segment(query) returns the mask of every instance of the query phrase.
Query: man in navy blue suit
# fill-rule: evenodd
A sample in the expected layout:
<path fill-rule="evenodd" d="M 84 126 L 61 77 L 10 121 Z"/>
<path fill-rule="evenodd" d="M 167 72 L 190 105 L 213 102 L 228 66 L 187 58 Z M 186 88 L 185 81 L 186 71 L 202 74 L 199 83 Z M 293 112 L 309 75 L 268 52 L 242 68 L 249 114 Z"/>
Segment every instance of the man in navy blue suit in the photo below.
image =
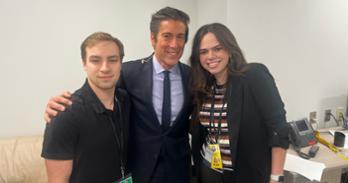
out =
<path fill-rule="evenodd" d="M 136 183 L 187 183 L 190 179 L 190 151 L 188 134 L 189 122 L 189 118 L 192 108 L 191 97 L 189 89 L 190 68 L 186 65 L 178 62 L 183 53 L 184 47 L 188 38 L 188 30 L 189 16 L 185 13 L 177 9 L 169 7 L 164 7 L 152 15 L 150 26 L 151 34 L 151 43 L 154 49 L 154 53 L 150 56 L 146 58 L 124 63 L 122 67 L 121 77 L 119 81 L 119 87 L 123 88 L 128 92 L 131 102 L 130 120 L 129 161 L 129 166 Z M 48 121 L 59 111 L 64 110 L 64 106 L 70 103 L 69 99 L 69 94 L 66 92 L 57 97 L 52 98 L 47 105 L 45 116 L 45 120 Z M 167 99 L 164 99 L 166 95 L 163 88 L 167 86 L 170 87 L 169 108 L 164 112 L 165 104 L 168 105 Z M 169 113 L 169 120 L 164 120 L 164 116 L 168 116 Z M 167 76 L 167 84 L 164 84 Z"/>

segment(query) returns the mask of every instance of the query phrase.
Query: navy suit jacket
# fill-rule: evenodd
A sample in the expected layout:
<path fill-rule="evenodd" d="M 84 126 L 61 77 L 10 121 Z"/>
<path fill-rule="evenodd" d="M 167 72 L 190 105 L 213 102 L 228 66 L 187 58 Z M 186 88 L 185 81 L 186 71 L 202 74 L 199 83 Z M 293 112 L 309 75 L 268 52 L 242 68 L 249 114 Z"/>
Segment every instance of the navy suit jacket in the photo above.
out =
<path fill-rule="evenodd" d="M 153 67 L 152 56 L 147 58 L 134 61 L 126 62 L 123 65 L 121 77 L 119 81 L 119 87 L 126 89 L 129 94 L 131 102 L 130 121 L 129 158 L 129 166 L 135 182 L 140 183 L 145 183 L 149 182 L 157 161 L 160 154 L 165 157 L 166 170 L 168 177 L 168 182 L 179 183 L 184 183 L 189 182 L 190 176 L 190 150 L 188 133 L 189 125 L 189 118 L 192 108 L 190 89 L 190 67 L 184 64 L 180 63 L 179 64 L 183 85 L 184 102 L 182 108 L 173 124 L 167 131 L 163 131 L 156 115 L 152 100 L 153 76 Z"/>

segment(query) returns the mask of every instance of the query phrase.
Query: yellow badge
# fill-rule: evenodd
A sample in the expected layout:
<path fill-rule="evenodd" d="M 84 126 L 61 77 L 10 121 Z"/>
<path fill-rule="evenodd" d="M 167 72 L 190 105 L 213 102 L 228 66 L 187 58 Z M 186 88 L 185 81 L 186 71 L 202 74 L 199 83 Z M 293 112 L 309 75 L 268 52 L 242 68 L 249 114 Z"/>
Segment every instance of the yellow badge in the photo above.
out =
<path fill-rule="evenodd" d="M 223 168 L 222 163 L 222 161 L 220 149 L 218 144 L 209 144 L 209 149 L 211 149 L 213 153 L 212 156 L 211 164 L 211 168 L 216 169 L 221 169 Z"/>

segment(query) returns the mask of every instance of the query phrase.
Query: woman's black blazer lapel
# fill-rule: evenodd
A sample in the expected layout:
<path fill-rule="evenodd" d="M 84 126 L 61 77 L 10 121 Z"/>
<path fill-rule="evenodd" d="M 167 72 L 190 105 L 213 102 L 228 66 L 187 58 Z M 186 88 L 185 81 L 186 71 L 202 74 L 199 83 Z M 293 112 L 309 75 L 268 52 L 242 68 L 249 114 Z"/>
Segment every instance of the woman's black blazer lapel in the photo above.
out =
<path fill-rule="evenodd" d="M 234 75 L 230 77 L 229 82 L 227 87 L 226 98 L 228 103 L 227 104 L 228 116 L 227 116 L 229 132 L 230 140 L 230 145 L 232 156 L 232 160 L 234 166 L 236 162 L 236 156 L 238 145 L 238 141 L 240 128 L 240 124 L 242 120 L 243 104 L 243 99 L 244 95 L 243 90 L 243 84 L 241 76 L 236 76 Z"/>

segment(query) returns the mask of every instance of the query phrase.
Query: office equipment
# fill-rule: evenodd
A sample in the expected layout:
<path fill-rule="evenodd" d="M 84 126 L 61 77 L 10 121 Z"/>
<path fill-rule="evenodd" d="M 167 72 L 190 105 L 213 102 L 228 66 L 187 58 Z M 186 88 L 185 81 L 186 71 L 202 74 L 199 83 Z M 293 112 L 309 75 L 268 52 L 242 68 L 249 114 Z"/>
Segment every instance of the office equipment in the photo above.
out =
<path fill-rule="evenodd" d="M 343 147 L 345 143 L 345 134 L 343 132 L 337 131 L 334 133 L 334 145 L 337 147 Z"/>
<path fill-rule="evenodd" d="M 314 145 L 316 146 L 311 146 L 311 147 L 308 152 L 308 155 L 311 157 L 315 157 L 315 156 L 317 153 L 319 149 L 319 146 L 318 146 Z"/>
<path fill-rule="evenodd" d="M 314 135 L 314 133 L 313 129 L 309 123 L 306 117 L 297 121 L 293 121 L 288 123 L 291 125 L 290 138 L 291 141 L 295 148 L 300 148 L 313 145 L 317 143 L 317 141 Z"/>
<path fill-rule="evenodd" d="M 290 183 L 298 183 L 297 178 L 300 179 L 301 175 L 305 177 L 310 180 L 316 180 L 322 182 L 337 183 L 341 183 L 341 174 L 348 170 L 348 160 L 347 160 L 341 156 L 348 151 L 344 151 L 340 153 L 336 153 L 326 147 L 326 144 L 318 143 L 317 144 L 320 148 L 315 157 L 308 160 L 303 159 L 297 156 L 295 151 L 292 149 L 288 149 L 286 160 L 285 164 L 284 169 L 290 171 L 290 173 L 285 175 L 291 177 L 285 177 L 286 180 L 297 180 Z M 318 130 L 321 132 L 319 136 L 321 140 L 325 140 L 328 144 L 332 144 L 334 140 L 332 135 L 326 132 L 330 130 L 337 130 L 337 127 L 334 128 Z M 309 151 L 310 147 L 305 147 L 302 149 L 305 153 Z M 294 158 L 295 155 L 298 158 Z M 302 177 L 301 180 L 305 180 Z M 332 149 L 337 149 L 336 147 Z M 295 174 L 291 172 L 296 172 Z"/>

